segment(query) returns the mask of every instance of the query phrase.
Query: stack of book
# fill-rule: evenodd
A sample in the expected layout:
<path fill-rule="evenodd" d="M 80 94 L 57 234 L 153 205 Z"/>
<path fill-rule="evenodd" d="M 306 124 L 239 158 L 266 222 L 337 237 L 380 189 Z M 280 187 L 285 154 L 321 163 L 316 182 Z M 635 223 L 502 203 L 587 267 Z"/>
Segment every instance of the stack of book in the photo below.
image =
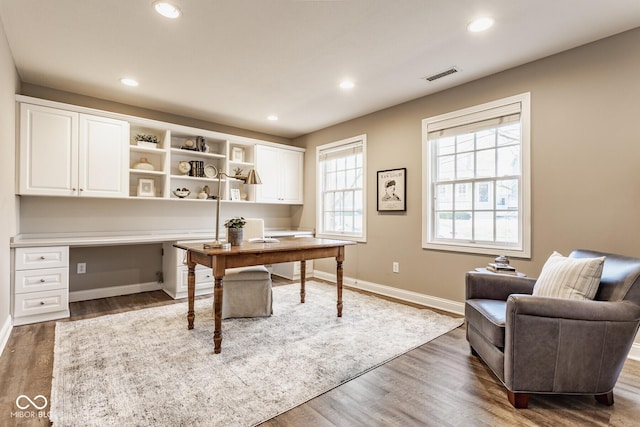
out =
<path fill-rule="evenodd" d="M 195 177 L 203 177 L 205 176 L 204 171 L 204 161 L 197 161 L 193 160 L 188 162 L 191 166 L 191 168 L 189 172 L 189 175 Z"/>
<path fill-rule="evenodd" d="M 486 266 L 487 270 L 495 273 L 506 274 L 510 274 L 517 275 L 516 268 L 508 264 L 500 263 L 490 263 Z"/>

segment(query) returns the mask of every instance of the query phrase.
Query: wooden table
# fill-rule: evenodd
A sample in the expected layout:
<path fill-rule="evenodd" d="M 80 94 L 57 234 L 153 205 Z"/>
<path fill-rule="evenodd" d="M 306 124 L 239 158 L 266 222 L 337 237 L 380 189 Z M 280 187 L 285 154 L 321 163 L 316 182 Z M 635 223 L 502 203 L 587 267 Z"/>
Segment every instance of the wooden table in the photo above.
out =
<path fill-rule="evenodd" d="M 199 264 L 212 268 L 214 276 L 214 296 L 213 301 L 215 325 L 213 339 L 215 353 L 220 353 L 222 338 L 222 311 L 223 279 L 226 268 L 271 264 L 287 262 L 300 261 L 300 270 L 301 282 L 300 297 L 301 303 L 305 303 L 305 286 L 306 260 L 322 258 L 336 257 L 337 316 L 341 318 L 343 306 L 342 298 L 343 264 L 345 252 L 345 246 L 355 244 L 355 242 L 304 237 L 294 238 L 285 238 L 273 243 L 257 243 L 243 242 L 243 246 L 233 246 L 229 249 L 205 249 L 202 243 L 198 244 L 175 244 L 174 246 L 187 251 L 188 279 L 188 329 L 193 329 L 195 316 L 194 308 L 195 288 L 195 266 Z"/>

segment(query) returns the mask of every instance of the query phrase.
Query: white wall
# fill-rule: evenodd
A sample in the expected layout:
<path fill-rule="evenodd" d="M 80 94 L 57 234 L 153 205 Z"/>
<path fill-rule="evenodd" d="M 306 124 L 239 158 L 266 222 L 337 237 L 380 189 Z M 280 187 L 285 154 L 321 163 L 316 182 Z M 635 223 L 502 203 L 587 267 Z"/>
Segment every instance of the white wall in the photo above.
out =
<path fill-rule="evenodd" d="M 0 351 L 3 349 L 11 329 L 10 310 L 10 238 L 16 233 L 17 225 L 17 198 L 14 194 L 15 190 L 15 95 L 19 90 L 19 80 L 8 44 L 2 23 L 0 22 L 0 83 L 0 220 Z"/>

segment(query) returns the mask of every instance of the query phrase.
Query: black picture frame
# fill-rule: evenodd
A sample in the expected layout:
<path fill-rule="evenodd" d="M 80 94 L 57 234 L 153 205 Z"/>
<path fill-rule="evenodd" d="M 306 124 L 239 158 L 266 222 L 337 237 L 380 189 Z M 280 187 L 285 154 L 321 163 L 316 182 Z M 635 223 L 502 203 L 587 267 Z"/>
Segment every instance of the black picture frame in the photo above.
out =
<path fill-rule="evenodd" d="M 394 169 L 384 170 L 377 172 L 377 211 L 382 212 L 402 212 L 406 211 L 406 168 L 398 168 Z"/>

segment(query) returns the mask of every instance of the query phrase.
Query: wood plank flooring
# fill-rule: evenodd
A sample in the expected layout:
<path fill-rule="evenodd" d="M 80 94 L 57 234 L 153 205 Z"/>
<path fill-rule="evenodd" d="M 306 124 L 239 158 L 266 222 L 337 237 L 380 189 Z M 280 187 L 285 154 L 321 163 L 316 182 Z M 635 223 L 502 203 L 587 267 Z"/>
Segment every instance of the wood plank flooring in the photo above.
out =
<path fill-rule="evenodd" d="M 261 427 L 302 426 L 510 426 L 634 426 L 640 425 L 640 362 L 628 360 L 614 391 L 615 403 L 612 407 L 601 406 L 591 396 L 551 396 L 533 395 L 526 410 L 515 410 L 507 401 L 504 389 L 481 361 L 471 355 L 461 327 L 397 358 L 359 377 L 273 419 L 263 423 Z M 0 360 L 0 426 L 50 426 L 46 416 L 15 417 L 20 412 L 15 402 L 19 395 L 34 397 L 40 394 L 50 399 L 55 321 L 15 327 Z M 153 306 L 176 303 L 161 291 L 72 303 L 70 321 Z M 276 285 L 291 282 L 277 279 Z"/>

